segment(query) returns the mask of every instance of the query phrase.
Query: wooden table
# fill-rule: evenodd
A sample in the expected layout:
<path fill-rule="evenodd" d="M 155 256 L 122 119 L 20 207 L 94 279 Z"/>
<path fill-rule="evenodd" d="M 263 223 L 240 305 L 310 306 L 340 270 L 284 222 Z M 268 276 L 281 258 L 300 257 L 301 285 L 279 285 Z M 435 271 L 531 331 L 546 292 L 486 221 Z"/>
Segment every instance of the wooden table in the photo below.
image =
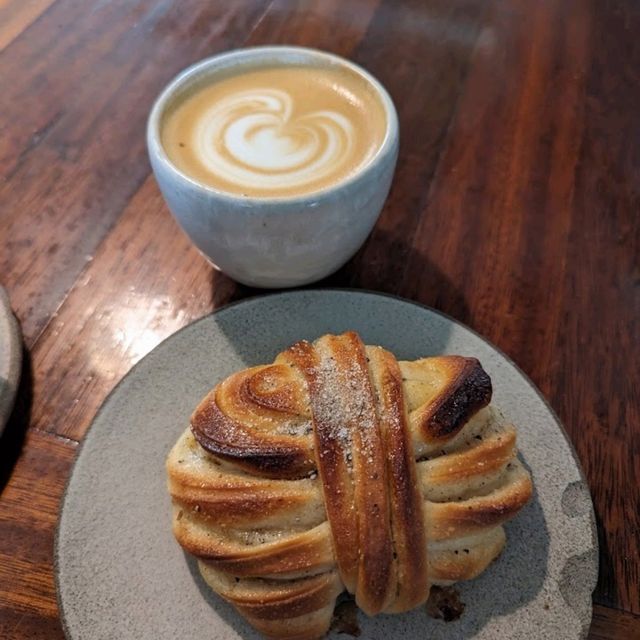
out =
<path fill-rule="evenodd" d="M 588 479 L 598 518 L 601 566 L 590 638 L 640 638 L 640 265 L 640 6 L 630 0 L 407 0 L 224 1 L 168 0 L 0 0 L 0 279 L 7 288 L 24 333 L 26 363 L 16 408 L 0 445 L 0 638 L 61 638 L 52 571 L 52 546 L 61 495 L 78 446 L 104 397 L 132 365 L 172 332 L 226 303 L 255 293 L 214 271 L 184 238 L 162 202 L 145 154 L 144 127 L 149 107 L 162 86 L 181 68 L 216 51 L 247 45 L 289 42 L 331 50 L 366 66 L 389 88 L 400 114 L 402 141 L 397 172 L 389 200 L 369 241 L 351 262 L 323 285 L 368 288 L 398 294 L 440 309 L 476 329 L 513 358 L 537 384 L 568 429 Z"/>

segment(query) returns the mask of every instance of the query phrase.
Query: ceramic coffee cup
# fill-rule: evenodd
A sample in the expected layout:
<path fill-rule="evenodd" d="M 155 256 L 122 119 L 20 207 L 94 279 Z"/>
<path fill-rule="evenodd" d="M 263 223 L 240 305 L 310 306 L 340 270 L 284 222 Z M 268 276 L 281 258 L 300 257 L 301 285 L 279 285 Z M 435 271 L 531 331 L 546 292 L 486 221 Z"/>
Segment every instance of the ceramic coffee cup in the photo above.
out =
<path fill-rule="evenodd" d="M 388 194 L 396 164 L 398 149 L 398 119 L 392 100 L 382 85 L 366 71 L 349 61 L 328 53 L 299 47 L 269 46 L 236 50 L 206 59 L 186 69 L 167 85 L 154 104 L 147 124 L 147 143 L 151 164 L 160 189 L 173 215 L 195 245 L 217 268 L 239 282 L 256 287 L 288 287 L 306 284 L 321 279 L 340 268 L 361 246 L 375 224 Z M 196 88 L 222 77 L 267 66 L 306 65 L 348 68 L 362 77 L 379 99 L 385 114 L 385 128 L 383 140 L 371 158 L 353 174 L 340 181 L 308 194 L 276 197 L 235 194 L 205 185 L 177 168 L 163 148 L 161 134 L 164 119 L 169 110 Z"/>

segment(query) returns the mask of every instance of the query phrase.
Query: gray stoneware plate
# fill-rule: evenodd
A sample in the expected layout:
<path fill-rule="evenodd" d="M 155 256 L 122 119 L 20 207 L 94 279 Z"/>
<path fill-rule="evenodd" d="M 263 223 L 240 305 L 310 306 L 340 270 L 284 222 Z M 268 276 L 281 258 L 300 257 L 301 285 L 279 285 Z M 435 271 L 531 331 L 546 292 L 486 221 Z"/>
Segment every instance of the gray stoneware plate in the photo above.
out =
<path fill-rule="evenodd" d="M 22 347 L 21 336 L 18 323 L 11 309 L 8 297 L 4 288 L 0 285 L 0 435 L 1 435 L 13 409 L 14 401 L 20 378 L 22 355 Z"/>
<path fill-rule="evenodd" d="M 494 403 L 517 425 L 521 456 L 533 475 L 535 498 L 507 527 L 508 544 L 501 557 L 479 578 L 459 588 L 467 609 L 458 621 L 447 623 L 430 619 L 422 607 L 408 614 L 368 619 L 360 613 L 361 638 L 387 640 L 476 638 L 480 639 L 583 638 L 591 619 L 591 595 L 597 577 L 597 550 L 592 504 L 576 459 L 561 426 L 535 387 L 512 362 L 470 329 L 432 310 L 397 298 L 372 293 L 338 290 L 285 292 L 238 303 L 196 322 L 170 337 L 137 364 L 106 400 L 84 442 L 67 487 L 56 541 L 56 573 L 60 608 L 67 636 L 75 640 L 87 639 L 186 640 L 259 638 L 232 608 L 208 591 L 192 561 L 172 538 L 164 464 L 165 456 L 186 425 L 193 408 L 215 383 L 242 367 L 271 362 L 279 351 L 298 340 L 355 329 L 367 343 L 384 346 L 404 360 L 432 354 L 460 354 L 478 357 L 493 379 Z"/>

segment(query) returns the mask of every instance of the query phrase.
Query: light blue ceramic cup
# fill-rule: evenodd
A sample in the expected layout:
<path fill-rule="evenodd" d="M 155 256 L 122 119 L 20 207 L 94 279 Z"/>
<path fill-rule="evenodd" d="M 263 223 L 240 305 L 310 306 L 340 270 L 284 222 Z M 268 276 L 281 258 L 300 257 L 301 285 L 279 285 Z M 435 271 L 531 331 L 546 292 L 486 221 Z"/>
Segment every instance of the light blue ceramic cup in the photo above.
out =
<path fill-rule="evenodd" d="M 151 111 L 147 128 L 147 141 L 150 160 L 157 182 L 171 212 L 197 248 L 219 269 L 239 282 L 256 287 L 292 287 L 317 281 L 340 268 L 361 246 L 374 226 L 388 194 L 398 155 L 398 119 L 392 100 L 382 85 L 364 69 L 338 56 L 312 49 L 283 46 L 268 46 L 235 50 L 203 60 L 186 69 L 170 82 L 158 97 Z M 202 184 L 182 172 L 170 161 L 161 143 L 161 130 L 166 112 L 195 87 L 221 76 L 266 66 L 304 64 L 333 67 L 345 67 L 360 75 L 378 96 L 386 116 L 386 131 L 382 143 L 370 161 L 354 174 L 329 187 L 306 195 L 282 197 L 249 197 L 227 193 Z"/>

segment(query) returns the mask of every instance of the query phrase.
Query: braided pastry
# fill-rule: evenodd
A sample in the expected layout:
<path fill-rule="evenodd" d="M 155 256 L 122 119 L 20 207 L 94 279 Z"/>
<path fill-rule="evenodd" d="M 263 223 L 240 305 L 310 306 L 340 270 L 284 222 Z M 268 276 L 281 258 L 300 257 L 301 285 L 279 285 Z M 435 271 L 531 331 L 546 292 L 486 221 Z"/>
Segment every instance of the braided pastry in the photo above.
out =
<path fill-rule="evenodd" d="M 166 461 L 174 508 L 173 529 L 178 542 L 198 559 L 201 573 L 206 582 L 267 637 L 300 640 L 320 638 L 328 631 L 337 597 L 345 590 L 355 595 L 358 606 L 368 614 L 405 612 L 426 601 L 432 584 L 446 585 L 478 576 L 506 544 L 503 524 L 527 502 L 532 492 L 530 477 L 516 457 L 516 432 L 489 404 L 492 392 L 490 379 L 476 359 L 448 355 L 400 363 L 384 348 L 365 346 L 357 334 L 351 332 L 338 336 L 326 335 L 312 343 L 302 340 L 280 354 L 273 364 L 245 369 L 220 382 L 202 401 Z"/>

